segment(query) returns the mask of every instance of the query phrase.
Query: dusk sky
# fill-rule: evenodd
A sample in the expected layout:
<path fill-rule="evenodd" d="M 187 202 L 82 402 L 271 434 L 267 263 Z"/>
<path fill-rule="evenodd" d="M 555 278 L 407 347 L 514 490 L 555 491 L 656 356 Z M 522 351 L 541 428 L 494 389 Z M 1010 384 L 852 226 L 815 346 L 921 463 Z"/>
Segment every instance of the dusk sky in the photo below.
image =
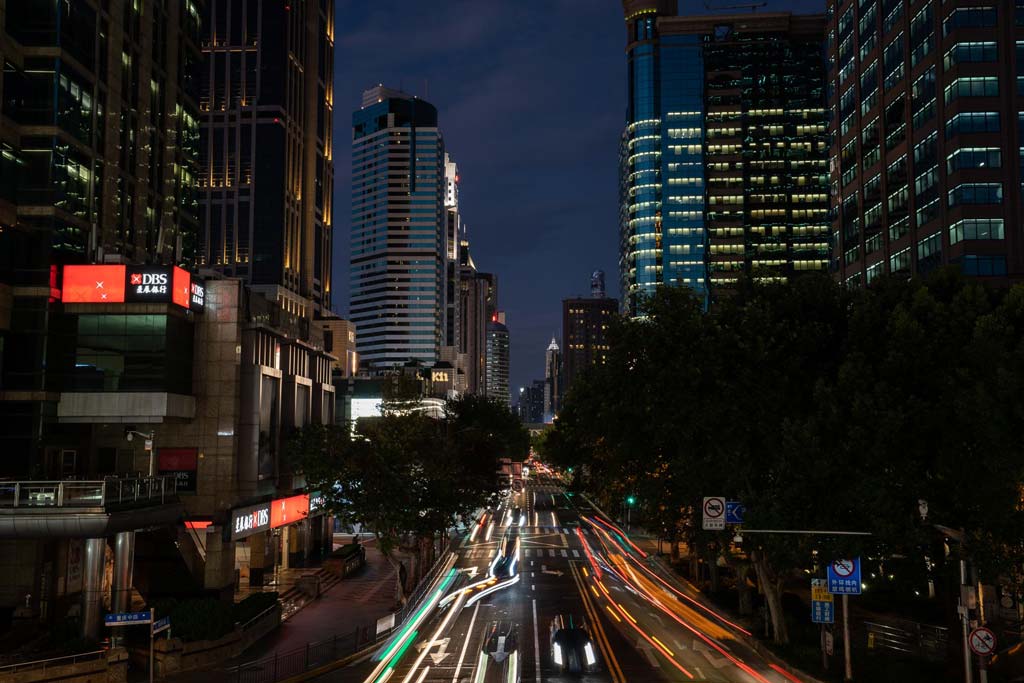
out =
<path fill-rule="evenodd" d="M 610 296 L 619 296 L 617 264 L 618 234 L 617 164 L 619 139 L 625 115 L 625 37 L 621 2 L 613 0 L 338 0 L 336 33 L 334 307 L 347 315 L 351 172 L 351 112 L 359 106 L 362 91 L 379 83 L 423 97 L 436 106 L 447 150 L 459 164 L 461 210 L 477 268 L 499 275 L 499 307 L 506 311 L 511 337 L 511 392 L 515 403 L 519 387 L 544 376 L 544 352 L 553 334 L 560 336 L 562 298 L 589 294 L 590 273 L 597 268 L 605 271 Z M 803 1 L 772 4 L 767 8 L 811 12 L 824 3 Z M 703 3 L 686 1 L 682 9 L 706 14 Z"/>

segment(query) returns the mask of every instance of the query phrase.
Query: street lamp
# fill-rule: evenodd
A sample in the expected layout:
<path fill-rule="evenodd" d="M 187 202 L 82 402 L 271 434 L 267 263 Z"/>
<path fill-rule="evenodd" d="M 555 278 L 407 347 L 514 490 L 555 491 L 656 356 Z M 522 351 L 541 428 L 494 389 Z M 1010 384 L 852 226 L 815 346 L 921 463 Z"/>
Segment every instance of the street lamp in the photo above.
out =
<path fill-rule="evenodd" d="M 125 428 L 124 433 L 127 441 L 131 442 L 136 435 L 144 439 L 146 449 L 149 453 L 149 458 L 148 477 L 154 477 L 154 450 L 153 443 L 155 430 L 145 433 L 136 430 L 131 426 Z"/>

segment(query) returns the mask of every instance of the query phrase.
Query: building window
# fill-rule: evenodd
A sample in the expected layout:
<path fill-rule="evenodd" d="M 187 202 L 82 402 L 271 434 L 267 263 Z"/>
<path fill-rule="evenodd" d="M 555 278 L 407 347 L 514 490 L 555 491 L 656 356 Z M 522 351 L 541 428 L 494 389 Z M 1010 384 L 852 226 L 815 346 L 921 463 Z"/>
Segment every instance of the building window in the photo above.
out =
<path fill-rule="evenodd" d="M 921 76 L 914 80 L 911 91 L 912 117 L 912 125 L 916 130 L 935 116 L 935 94 L 936 90 L 935 75 L 936 71 L 934 65 L 923 72 Z"/>
<path fill-rule="evenodd" d="M 935 164 L 937 160 L 937 132 L 933 131 L 923 140 L 917 143 L 914 148 L 914 162 L 915 168 L 926 168 Z"/>
<path fill-rule="evenodd" d="M 943 37 L 947 36 L 953 31 L 959 28 L 981 28 L 992 27 L 996 26 L 997 14 L 995 7 L 959 7 L 952 10 L 943 21 Z"/>
<path fill-rule="evenodd" d="M 1001 150 L 997 148 L 987 148 L 969 148 L 957 149 L 947 157 L 947 172 L 951 173 L 963 169 L 988 168 L 1001 168 Z"/>
<path fill-rule="evenodd" d="M 950 138 L 961 133 L 1000 132 L 999 112 L 966 112 L 955 115 L 946 122 L 946 139 Z"/>
<path fill-rule="evenodd" d="M 914 16 L 911 22 L 910 30 L 911 48 L 911 66 L 916 66 L 920 61 L 934 50 L 934 38 L 932 6 L 929 4 Z"/>
<path fill-rule="evenodd" d="M 906 247 L 890 257 L 890 273 L 909 273 L 910 269 L 910 248 Z"/>
<path fill-rule="evenodd" d="M 958 42 L 951 49 L 947 51 L 944 57 L 944 68 L 948 70 L 955 65 L 962 63 L 993 62 L 997 61 L 997 42 Z"/>
<path fill-rule="evenodd" d="M 883 66 L 885 75 L 884 82 L 884 89 L 887 90 L 895 85 L 902 80 L 904 73 L 904 35 L 901 31 L 885 48 L 883 58 Z"/>
<path fill-rule="evenodd" d="M 1002 202 L 1002 183 L 962 183 L 948 191 L 947 203 L 949 207 L 967 204 L 997 204 Z"/>
<path fill-rule="evenodd" d="M 902 16 L 904 4 L 903 2 L 897 2 L 895 8 L 890 11 L 886 16 L 883 22 L 883 33 L 888 33 L 897 23 Z"/>
<path fill-rule="evenodd" d="M 961 97 L 982 97 L 999 96 L 998 78 L 993 76 L 969 77 L 957 78 L 944 89 L 944 99 L 947 104 Z"/>
<path fill-rule="evenodd" d="M 915 216 L 916 224 L 919 228 L 938 217 L 939 213 L 939 200 L 937 198 L 917 208 Z"/>
<path fill-rule="evenodd" d="M 941 232 L 936 232 L 919 240 L 917 247 L 917 256 L 919 261 L 923 260 L 941 252 L 942 243 L 941 236 Z"/>
<path fill-rule="evenodd" d="M 1000 240 L 1004 238 L 1004 220 L 997 218 L 970 218 L 957 221 L 949 227 L 949 238 L 950 244 L 955 244 L 965 240 Z"/>
<path fill-rule="evenodd" d="M 972 255 L 968 254 L 963 256 L 960 262 L 961 270 L 965 275 L 976 276 L 1002 276 L 1006 275 L 1006 261 L 1004 256 L 990 256 Z"/>

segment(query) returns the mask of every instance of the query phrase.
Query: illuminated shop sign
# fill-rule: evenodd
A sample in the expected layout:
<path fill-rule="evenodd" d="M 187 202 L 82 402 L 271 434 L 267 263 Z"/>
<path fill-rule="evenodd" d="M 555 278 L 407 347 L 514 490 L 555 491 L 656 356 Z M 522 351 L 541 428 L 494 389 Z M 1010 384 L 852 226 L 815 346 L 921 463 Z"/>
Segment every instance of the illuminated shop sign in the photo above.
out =
<path fill-rule="evenodd" d="M 271 502 L 268 502 L 236 509 L 231 512 L 231 540 L 238 540 L 270 529 L 270 516 Z"/>
<path fill-rule="evenodd" d="M 164 475 L 175 475 L 177 485 L 175 489 L 179 492 L 195 492 L 198 457 L 198 448 L 157 448 L 158 473 Z"/>
<path fill-rule="evenodd" d="M 176 266 L 130 265 L 68 265 L 63 268 L 63 284 L 61 300 L 65 303 L 171 303 L 190 310 L 203 311 L 205 304 L 205 284 L 200 279 L 193 279 L 189 272 Z"/>

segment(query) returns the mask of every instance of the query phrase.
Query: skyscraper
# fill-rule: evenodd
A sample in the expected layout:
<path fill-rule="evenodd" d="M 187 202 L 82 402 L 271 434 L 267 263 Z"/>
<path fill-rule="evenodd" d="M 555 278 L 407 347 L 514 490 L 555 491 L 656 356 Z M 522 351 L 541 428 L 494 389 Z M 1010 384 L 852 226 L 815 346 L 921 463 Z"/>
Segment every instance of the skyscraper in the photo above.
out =
<path fill-rule="evenodd" d="M 333 164 L 332 160 L 334 1 L 314 3 L 242 2 L 238 0 L 209 0 L 203 31 L 203 50 L 206 60 L 201 71 L 202 225 L 198 255 L 199 264 L 241 279 L 293 313 L 306 316 L 330 310 L 333 207 Z"/>
<path fill-rule="evenodd" d="M 803 270 L 824 270 L 828 263 L 827 141 L 821 40 L 825 17 L 779 13 L 678 17 L 674 0 L 623 0 L 627 27 L 628 89 L 627 123 L 621 139 L 620 270 L 625 312 L 636 316 L 640 299 L 664 284 L 686 284 L 707 301 L 743 273 L 782 281 Z"/>
<path fill-rule="evenodd" d="M 1024 43 L 1021 39 L 1021 8 L 1007 2 L 972 5 L 956 2 L 893 0 L 855 3 L 828 2 L 829 107 L 832 111 L 831 186 L 834 270 L 844 283 L 862 285 L 885 273 L 922 274 L 942 264 L 956 264 L 967 275 L 1004 279 L 1024 275 L 1024 241 L 1020 174 L 1024 145 L 1024 106 L 1020 105 Z"/>
<path fill-rule="evenodd" d="M 205 0 L 170 0 L 160 3 L 124 3 L 115 18 L 107 14 L 107 4 L 88 0 L 68 0 L 58 3 L 8 2 L 0 14 L 0 52 L 5 68 L 0 84 L 2 114 L 0 152 L 0 451 L 6 455 L 0 474 L 22 474 L 40 465 L 38 445 L 45 415 L 56 415 L 57 394 L 47 388 L 50 374 L 45 358 L 61 285 L 58 264 L 115 263 L 192 264 L 196 250 L 199 115 L 197 74 L 202 58 L 198 44 Z"/>
<path fill-rule="evenodd" d="M 545 354 L 544 407 L 544 422 L 551 422 L 561 408 L 562 388 L 562 358 L 560 349 L 556 339 L 553 336 Z"/>
<path fill-rule="evenodd" d="M 459 206 L 459 176 L 457 164 L 452 160 L 449 154 L 445 152 L 445 227 L 446 233 L 444 334 L 443 345 L 447 347 L 457 347 L 460 331 L 459 314 L 460 247 L 462 242 L 462 233 Z"/>
<path fill-rule="evenodd" d="M 563 343 L 562 356 L 563 377 L 561 394 L 566 394 L 581 371 L 596 363 L 605 363 L 609 349 L 608 332 L 612 320 L 618 311 L 618 300 L 604 296 L 603 273 L 597 271 L 592 278 L 592 298 L 575 298 L 563 300 L 562 339 Z"/>
<path fill-rule="evenodd" d="M 413 96 L 380 86 L 364 92 L 362 107 L 353 114 L 352 220 L 350 270 L 352 284 L 350 314 L 358 329 L 357 343 L 361 361 L 376 366 L 399 366 L 414 358 L 431 367 L 439 358 L 444 332 L 446 255 L 445 168 L 444 145 L 434 105 Z"/>
<path fill-rule="evenodd" d="M 499 319 L 497 314 L 487 323 L 486 340 L 486 396 L 496 399 L 506 406 L 510 406 L 509 380 L 510 362 L 510 338 L 508 328 Z"/>

